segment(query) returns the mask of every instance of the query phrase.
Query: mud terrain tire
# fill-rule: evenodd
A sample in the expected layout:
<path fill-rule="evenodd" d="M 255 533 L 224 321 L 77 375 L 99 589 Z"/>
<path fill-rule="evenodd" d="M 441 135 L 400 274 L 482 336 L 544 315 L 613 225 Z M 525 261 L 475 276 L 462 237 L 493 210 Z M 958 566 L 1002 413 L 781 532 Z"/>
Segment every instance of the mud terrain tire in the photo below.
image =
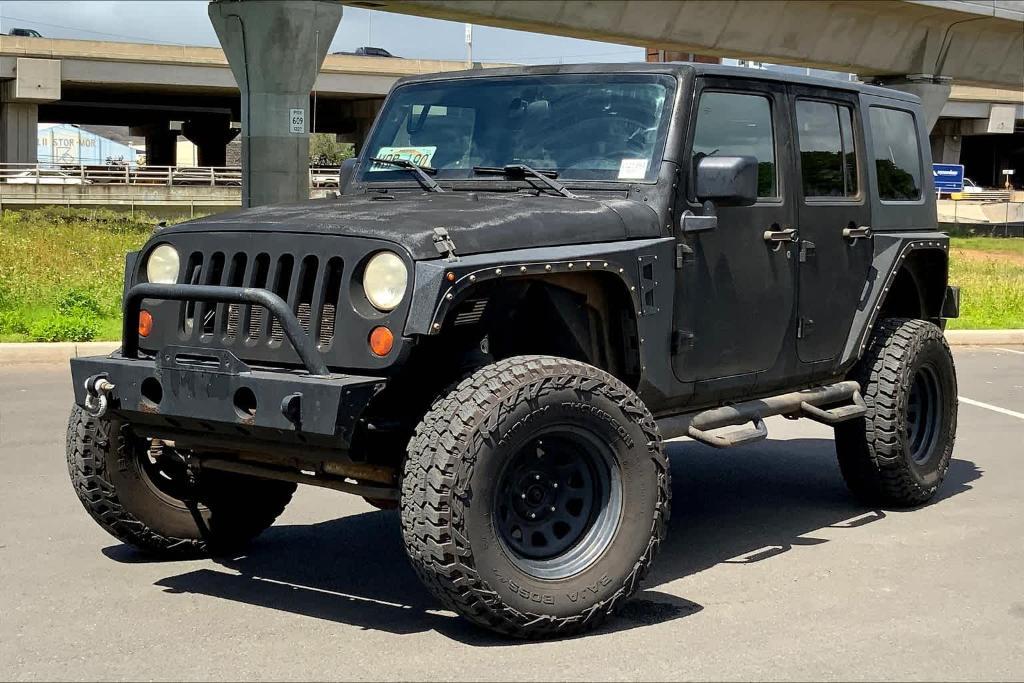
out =
<path fill-rule="evenodd" d="M 479 369 L 433 405 L 416 430 L 409 446 L 402 485 L 401 520 L 406 550 L 419 577 L 445 605 L 478 625 L 512 637 L 539 638 L 569 635 L 597 626 L 633 594 L 648 570 L 666 533 L 671 495 L 669 468 L 654 419 L 635 393 L 617 379 L 592 366 L 558 357 L 519 355 Z"/>
<path fill-rule="evenodd" d="M 839 424 L 836 429 L 836 446 L 841 472 L 851 491 L 866 503 L 897 507 L 922 505 L 934 496 L 946 475 L 955 441 L 958 403 L 956 378 L 952 356 L 940 328 L 926 321 L 910 319 L 884 319 L 876 326 L 865 353 L 849 377 L 860 383 L 868 410 L 865 417 Z"/>
<path fill-rule="evenodd" d="M 67 437 L 67 463 L 73 487 L 86 510 L 100 526 L 117 539 L 156 556 L 180 557 L 231 552 L 239 549 L 273 523 L 291 499 L 296 484 L 204 470 L 199 484 L 191 489 L 177 485 L 184 495 L 176 496 L 166 482 L 156 482 L 144 462 L 149 442 L 134 435 L 128 425 L 115 420 L 96 419 L 75 405 L 70 416 Z"/>

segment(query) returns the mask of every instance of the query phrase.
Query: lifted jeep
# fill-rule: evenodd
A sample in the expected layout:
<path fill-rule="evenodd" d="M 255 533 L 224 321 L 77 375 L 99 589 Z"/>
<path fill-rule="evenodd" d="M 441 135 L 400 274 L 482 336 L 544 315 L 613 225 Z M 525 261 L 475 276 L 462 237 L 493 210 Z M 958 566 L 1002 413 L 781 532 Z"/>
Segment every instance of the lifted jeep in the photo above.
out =
<path fill-rule="evenodd" d="M 113 536 L 149 552 L 175 556 L 234 551 L 275 521 L 299 482 L 353 493 L 382 508 L 398 507 L 407 554 L 421 579 L 443 603 L 474 622 L 504 634 L 533 638 L 580 632 L 603 621 L 637 589 L 666 534 L 672 490 L 663 439 L 685 436 L 720 449 L 765 439 L 767 416 L 806 417 L 835 427 L 839 465 L 853 493 L 882 506 L 916 506 L 932 498 L 946 475 L 957 418 L 956 377 L 941 322 L 958 313 L 958 291 L 947 285 L 948 238 L 937 230 L 925 124 L 917 98 L 877 87 L 706 65 L 642 64 L 482 70 L 404 79 L 389 94 L 359 158 L 342 169 L 339 197 L 214 216 L 160 230 L 126 261 L 123 348 L 108 357 L 72 359 L 76 403 L 68 431 L 68 461 L 74 487 L 89 513 Z"/>

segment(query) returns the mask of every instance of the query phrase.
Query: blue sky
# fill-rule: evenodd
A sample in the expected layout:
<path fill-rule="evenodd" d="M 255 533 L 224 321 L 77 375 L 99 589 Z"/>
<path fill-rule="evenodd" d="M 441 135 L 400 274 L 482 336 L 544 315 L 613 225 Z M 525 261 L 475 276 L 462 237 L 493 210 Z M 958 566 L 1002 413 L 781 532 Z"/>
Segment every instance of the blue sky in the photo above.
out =
<path fill-rule="evenodd" d="M 122 0 L 118 1 L 0 0 L 0 29 L 4 34 L 14 27 L 33 28 L 48 37 L 217 46 L 217 40 L 207 17 L 207 0 Z M 388 13 L 346 6 L 341 24 L 330 51 L 350 50 L 365 45 L 382 47 L 399 56 L 417 58 L 465 60 L 464 24 Z M 554 63 L 644 61 L 643 48 L 476 26 L 473 37 L 474 60 L 533 64 Z"/>

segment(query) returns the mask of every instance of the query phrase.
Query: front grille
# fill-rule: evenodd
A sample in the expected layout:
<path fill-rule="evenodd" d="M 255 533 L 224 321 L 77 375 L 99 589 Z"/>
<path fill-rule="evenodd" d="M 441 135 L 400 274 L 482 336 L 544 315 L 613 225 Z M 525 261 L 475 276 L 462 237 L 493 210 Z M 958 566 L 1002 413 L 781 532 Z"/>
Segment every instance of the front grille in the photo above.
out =
<path fill-rule="evenodd" d="M 315 329 L 319 346 L 324 349 L 330 346 L 334 338 L 337 306 L 339 302 L 343 261 L 338 257 L 323 259 L 313 254 L 300 257 L 288 253 L 280 254 L 259 253 L 252 258 L 245 252 L 226 253 L 219 251 L 210 254 L 194 251 L 187 257 L 183 281 L 194 284 L 265 288 L 280 296 L 297 316 L 307 334 Z M 215 304 L 187 301 L 180 308 L 180 329 L 185 338 L 200 341 L 221 340 L 226 346 L 243 345 L 247 348 L 281 345 L 285 337 L 280 321 L 261 306 L 245 304 Z"/>

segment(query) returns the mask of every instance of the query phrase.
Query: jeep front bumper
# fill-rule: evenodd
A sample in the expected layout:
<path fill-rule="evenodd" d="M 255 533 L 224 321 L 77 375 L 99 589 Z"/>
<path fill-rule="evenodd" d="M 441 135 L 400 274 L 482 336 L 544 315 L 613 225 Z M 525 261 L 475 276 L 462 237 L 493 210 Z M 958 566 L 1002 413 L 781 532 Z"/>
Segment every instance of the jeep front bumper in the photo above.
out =
<path fill-rule="evenodd" d="M 181 436 L 211 442 L 255 440 L 349 448 L 358 419 L 374 395 L 387 384 L 384 378 L 330 373 L 311 338 L 307 336 L 291 309 L 276 295 L 266 290 L 188 285 L 134 285 L 125 297 L 123 349 L 107 357 L 74 358 L 71 363 L 76 404 L 86 407 L 89 390 L 101 376 L 114 386 L 107 392 L 107 411 L 162 438 Z M 153 358 L 138 358 L 137 327 L 141 300 L 161 298 L 213 302 L 241 301 L 264 306 L 279 320 L 284 332 L 306 366 L 305 370 L 250 367 L 227 349 L 164 346 Z"/>

